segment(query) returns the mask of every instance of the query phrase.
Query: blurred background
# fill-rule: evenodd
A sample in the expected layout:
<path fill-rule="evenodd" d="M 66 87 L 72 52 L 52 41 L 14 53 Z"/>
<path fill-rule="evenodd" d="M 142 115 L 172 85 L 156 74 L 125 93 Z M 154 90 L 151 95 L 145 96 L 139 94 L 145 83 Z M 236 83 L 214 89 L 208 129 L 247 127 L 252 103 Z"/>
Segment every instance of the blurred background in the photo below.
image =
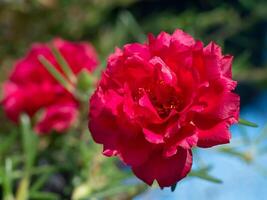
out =
<path fill-rule="evenodd" d="M 202 151 L 195 152 L 195 163 L 210 168 L 211 174 L 217 177 L 221 181 L 208 182 L 204 180 L 189 177 L 178 184 L 174 193 L 167 189 L 161 190 L 152 188 L 137 196 L 136 199 L 220 199 L 243 199 L 247 200 L 260 199 L 266 199 L 267 189 L 267 131 L 264 127 L 267 121 L 267 0 L 196 0 L 192 1 L 164 0 L 0 0 L 0 83 L 5 80 L 15 60 L 23 56 L 31 44 L 35 42 L 46 42 L 55 37 L 60 37 L 70 40 L 77 41 L 82 40 L 91 42 L 97 49 L 101 62 L 101 67 L 105 68 L 105 59 L 116 47 L 131 42 L 145 42 L 147 32 L 157 34 L 161 31 L 172 32 L 177 28 L 182 29 L 207 44 L 211 40 L 221 45 L 225 54 L 234 54 L 233 76 L 235 80 L 239 81 L 237 92 L 241 97 L 241 116 L 258 124 L 259 128 L 245 128 L 241 126 L 232 127 L 233 137 L 233 142 L 223 147 Z M 81 181 L 83 175 L 78 166 L 74 171 L 70 170 L 49 174 L 48 182 L 40 184 L 40 189 L 60 195 L 55 197 L 59 199 L 70 199 L 71 193 Z M 16 135 L 10 143 L 5 143 L 9 137 L 13 125 L 5 122 L 7 121 L 1 109 L 0 118 L 0 162 L 1 168 L 5 168 L 4 162 L 15 153 L 20 156 L 17 150 L 12 147 L 19 139 Z M 0 176 L 0 184 L 4 185 L 4 171 Z M 62 158 L 55 158 L 50 162 L 56 164 Z M 38 195 L 32 195 L 31 199 L 41 199 Z M 48 195 L 42 199 L 54 199 Z M 63 139 L 68 142 L 71 138 L 67 137 Z M 99 199 L 109 199 L 105 195 Z M 17 188 L 15 182 L 11 189 Z M 52 154 L 55 152 L 46 152 L 46 154 Z M 220 185 L 215 183 L 223 181 Z"/>

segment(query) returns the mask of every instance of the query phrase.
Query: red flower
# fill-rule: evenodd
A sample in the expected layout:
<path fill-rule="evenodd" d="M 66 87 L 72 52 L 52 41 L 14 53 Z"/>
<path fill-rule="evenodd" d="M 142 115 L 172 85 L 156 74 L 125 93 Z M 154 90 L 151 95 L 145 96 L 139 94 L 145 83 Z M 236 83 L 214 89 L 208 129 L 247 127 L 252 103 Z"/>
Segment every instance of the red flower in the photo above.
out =
<path fill-rule="evenodd" d="M 90 101 L 89 128 L 95 141 L 104 145 L 103 153 L 107 156 L 118 155 L 126 164 L 131 166 L 135 175 L 150 185 L 156 180 L 161 187 L 171 186 L 189 173 L 192 163 L 192 155 L 191 148 L 196 146 L 201 147 L 211 147 L 215 145 L 228 143 L 230 139 L 229 125 L 238 122 L 239 108 L 239 96 L 231 92 L 236 86 L 236 82 L 232 80 L 231 70 L 232 56 L 222 55 L 220 47 L 212 42 L 204 48 L 201 41 L 196 41 L 188 34 L 178 29 L 172 35 L 162 32 L 156 38 L 150 34 L 148 44 L 141 44 L 137 43 L 125 45 L 123 49 L 118 49 L 109 57 L 106 71 L 103 74 L 98 87 Z"/>
<path fill-rule="evenodd" d="M 33 45 L 27 55 L 16 63 L 8 81 L 5 82 L 3 87 L 4 97 L 2 103 L 4 110 L 9 118 L 17 123 L 20 113 L 26 113 L 33 118 L 37 112 L 42 110 L 43 114 L 38 118 L 35 128 L 39 133 L 48 133 L 54 130 L 58 132 L 62 132 L 71 126 L 75 120 L 78 112 L 77 110 L 79 105 L 78 101 L 74 98 L 72 94 L 62 87 L 59 83 L 45 68 L 41 63 L 38 58 L 42 55 L 51 63 L 63 74 L 61 69 L 48 45 L 39 43 Z M 97 55 L 93 47 L 87 43 L 78 43 L 70 42 L 60 39 L 55 39 L 51 42 L 51 46 L 57 48 L 68 64 L 75 75 L 76 75 L 82 70 L 87 70 L 89 74 L 94 70 L 98 63 Z"/>

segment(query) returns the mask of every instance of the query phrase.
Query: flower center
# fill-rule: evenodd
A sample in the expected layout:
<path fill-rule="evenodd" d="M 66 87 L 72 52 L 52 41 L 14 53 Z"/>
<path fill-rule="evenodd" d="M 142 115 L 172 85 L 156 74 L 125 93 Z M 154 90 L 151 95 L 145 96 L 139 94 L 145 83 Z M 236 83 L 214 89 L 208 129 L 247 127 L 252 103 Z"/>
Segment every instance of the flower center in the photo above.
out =
<path fill-rule="evenodd" d="M 160 94 L 156 95 L 156 93 L 150 89 L 140 88 L 138 88 L 138 89 L 134 96 L 134 100 L 138 101 L 145 93 L 147 94 L 152 104 L 161 118 L 165 118 L 169 116 L 170 112 L 175 109 L 176 110 L 178 111 L 180 109 L 181 105 L 181 100 L 180 95 L 175 92 L 172 89 L 167 95 L 165 94 Z"/>
<path fill-rule="evenodd" d="M 177 96 L 172 96 L 168 97 L 168 99 L 163 101 L 163 102 L 158 101 L 158 100 L 155 96 L 151 95 L 149 95 L 149 97 L 151 101 L 158 113 L 161 118 L 164 118 L 168 117 L 172 109 L 173 110 L 178 110 L 179 108 L 180 102 Z"/>

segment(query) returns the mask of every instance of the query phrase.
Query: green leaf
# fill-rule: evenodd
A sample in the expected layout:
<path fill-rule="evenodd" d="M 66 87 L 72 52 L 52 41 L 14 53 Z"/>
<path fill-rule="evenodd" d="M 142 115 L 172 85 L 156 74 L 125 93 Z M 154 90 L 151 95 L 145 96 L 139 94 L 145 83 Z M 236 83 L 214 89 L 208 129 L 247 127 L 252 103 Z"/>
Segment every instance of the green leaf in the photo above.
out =
<path fill-rule="evenodd" d="M 146 40 L 146 36 L 132 14 L 128 11 L 124 11 L 120 13 L 119 18 L 122 23 L 135 38 L 140 42 L 144 42 Z"/>
<path fill-rule="evenodd" d="M 257 124 L 246 120 L 241 118 L 239 118 L 239 124 L 252 127 L 258 127 L 258 125 Z"/>
<path fill-rule="evenodd" d="M 26 175 L 20 182 L 17 190 L 16 200 L 27 200 L 28 198 L 28 193 L 29 183 L 29 179 Z"/>
<path fill-rule="evenodd" d="M 67 76 L 72 83 L 75 83 L 76 81 L 76 77 L 71 68 L 65 59 L 60 52 L 56 47 L 52 47 L 51 50 L 60 66 L 63 71 Z"/>
<path fill-rule="evenodd" d="M 244 161 L 248 163 L 249 163 L 253 160 L 253 156 L 249 151 L 247 152 L 241 152 L 230 147 L 231 148 L 226 147 L 222 147 L 217 149 L 219 150 L 219 151 L 223 153 L 237 157 L 238 157 Z"/>
<path fill-rule="evenodd" d="M 17 190 L 16 197 L 17 200 L 27 200 L 28 198 L 28 194 L 31 170 L 33 166 L 37 151 L 37 137 L 32 131 L 30 119 L 28 115 L 24 114 L 23 113 L 20 117 L 20 125 L 22 136 L 23 150 L 25 161 L 25 165 L 24 169 L 23 178 L 21 179 Z"/>
<path fill-rule="evenodd" d="M 50 61 L 47 60 L 44 56 L 40 55 L 38 58 L 39 60 L 50 74 L 67 90 L 71 93 L 75 90 L 74 89 L 73 87 L 68 81 L 50 62 Z"/>
<path fill-rule="evenodd" d="M 61 198 L 57 195 L 53 193 L 45 192 L 39 192 L 33 191 L 35 192 L 31 192 L 29 195 L 30 199 L 43 200 L 57 200 Z"/>
<path fill-rule="evenodd" d="M 202 179 L 205 180 L 215 183 L 219 184 L 222 183 L 222 180 L 219 179 L 209 174 L 205 171 L 201 170 L 192 170 L 189 174 L 189 176 L 197 177 Z"/>
<path fill-rule="evenodd" d="M 30 193 L 33 192 L 35 192 L 39 190 L 45 183 L 50 176 L 50 174 L 43 174 L 39 177 L 38 175 L 38 178 L 33 184 L 30 189 Z"/>
<path fill-rule="evenodd" d="M 8 158 L 5 161 L 4 175 L 3 182 L 3 194 L 4 200 L 13 200 L 14 198 L 12 192 L 12 167 L 13 169 L 12 164 L 12 160 Z"/>
<path fill-rule="evenodd" d="M 29 174 L 33 165 L 36 155 L 37 151 L 37 147 L 38 139 L 36 135 L 32 131 L 30 120 L 30 119 L 27 114 L 22 114 L 20 119 L 21 125 L 22 140 L 23 144 L 23 148 L 25 160 L 25 166 L 27 174 Z"/>
<path fill-rule="evenodd" d="M 81 198 L 84 200 L 89 199 L 104 199 L 109 198 L 113 196 L 117 195 L 121 193 L 128 193 L 128 194 L 133 192 L 137 190 L 138 188 L 131 185 L 119 184 L 121 185 L 111 187 L 107 189 L 100 192 L 95 193 L 85 198 Z M 145 187 L 145 185 L 144 184 L 140 184 L 140 187 Z"/>

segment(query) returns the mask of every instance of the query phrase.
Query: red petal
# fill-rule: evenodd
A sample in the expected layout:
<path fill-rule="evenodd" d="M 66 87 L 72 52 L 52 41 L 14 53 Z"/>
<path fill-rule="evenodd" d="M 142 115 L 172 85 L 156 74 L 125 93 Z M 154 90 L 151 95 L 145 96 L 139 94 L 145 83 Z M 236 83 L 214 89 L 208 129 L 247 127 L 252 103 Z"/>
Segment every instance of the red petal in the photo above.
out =
<path fill-rule="evenodd" d="M 232 118 L 233 122 L 237 122 L 239 115 L 238 117 L 239 111 L 239 107 L 240 99 L 238 95 L 233 93 L 228 92 L 223 95 L 219 95 L 217 98 L 213 98 L 212 100 L 208 102 L 207 107 L 200 113 L 196 113 L 196 114 L 194 118 L 194 122 L 197 126 L 198 127 L 207 128 L 213 126 L 215 122 L 216 123 L 222 120 L 226 120 L 227 119 Z"/>
<path fill-rule="evenodd" d="M 149 43 L 149 47 L 151 52 L 156 55 L 160 55 L 165 52 L 164 51 L 164 50 L 169 47 L 171 37 L 168 33 L 164 32 L 161 32 L 156 38 L 151 34 L 148 35 Z"/>
<path fill-rule="evenodd" d="M 196 133 L 196 129 L 194 125 L 190 124 L 182 127 L 179 127 L 179 125 L 175 123 L 174 125 L 170 126 L 165 134 L 166 137 L 170 137 L 165 139 L 166 144 L 164 148 L 163 155 L 167 157 L 170 157 L 176 154 L 178 147 L 182 147 L 184 149 L 190 149 L 194 146 L 196 146 L 198 138 Z"/>
<path fill-rule="evenodd" d="M 78 113 L 77 110 L 77 106 L 75 105 L 65 105 L 59 104 L 61 105 L 53 105 L 49 107 L 46 108 L 43 116 L 37 123 L 35 129 L 39 134 L 45 134 L 50 132 L 54 130 L 60 133 L 63 132 L 71 126 L 77 118 Z"/>
<path fill-rule="evenodd" d="M 126 164 L 131 166 L 133 167 L 141 165 L 147 161 L 149 158 L 150 160 L 150 155 L 152 151 L 152 145 L 146 141 L 141 133 L 135 137 L 131 137 L 127 138 L 122 136 L 122 137 L 118 138 L 120 139 L 119 144 L 119 154 L 121 158 Z"/>
<path fill-rule="evenodd" d="M 150 53 L 148 48 L 147 45 L 145 45 L 137 43 L 131 43 L 133 44 L 128 44 L 124 46 L 123 50 L 124 52 L 124 56 L 129 57 L 133 56 L 134 55 L 138 56 L 146 60 L 148 60 L 150 57 Z"/>
<path fill-rule="evenodd" d="M 231 79 L 232 77 L 232 64 L 233 56 L 227 55 L 226 57 L 225 55 L 221 61 L 222 63 L 222 74 L 227 77 Z"/>
<path fill-rule="evenodd" d="M 172 41 L 173 39 L 179 41 L 182 45 L 187 46 L 191 46 L 195 44 L 195 41 L 193 37 L 187 33 L 179 29 L 176 29 L 174 33 L 172 35 Z"/>
<path fill-rule="evenodd" d="M 114 151 L 112 150 L 117 150 L 117 140 L 119 131 L 118 128 L 116 117 L 115 117 L 118 111 L 118 106 L 121 102 L 122 100 L 123 99 L 114 92 L 110 93 L 110 96 L 108 92 L 107 91 L 105 98 L 104 98 L 102 89 L 100 88 L 99 88 L 90 99 L 90 105 L 89 122 L 89 128 L 91 132 L 93 138 L 97 143 L 101 143 L 104 144 L 104 151 L 108 149 Z"/>
<path fill-rule="evenodd" d="M 89 120 L 89 128 L 92 136 L 95 142 L 99 143 L 104 144 L 104 152 L 111 151 L 116 151 L 118 147 L 117 144 L 118 137 L 119 131 L 116 124 L 116 120 L 113 115 L 112 116 L 110 112 L 102 111 L 104 112 L 100 114 L 102 115 L 95 116 L 91 114 L 91 116 Z"/>
<path fill-rule="evenodd" d="M 205 148 L 210 147 L 217 145 L 229 143 L 231 136 L 229 129 L 229 124 L 228 120 L 226 120 L 222 122 L 209 129 L 204 130 L 198 129 L 198 141 L 197 146 Z"/>
<path fill-rule="evenodd" d="M 144 110 L 140 110 L 141 113 L 151 121 L 156 121 L 154 122 L 161 121 L 162 121 L 153 105 L 150 100 L 147 94 L 145 93 L 139 100 L 139 105 L 143 108 L 141 109 L 146 109 Z"/>
<path fill-rule="evenodd" d="M 238 95 L 229 91 L 233 90 L 236 84 L 236 82 L 226 78 L 222 78 L 215 81 L 210 82 L 210 86 L 206 88 L 202 88 L 199 100 L 205 106 L 203 111 L 196 115 L 194 122 L 199 126 L 204 126 L 208 127 L 213 125 L 212 121 L 216 121 L 215 122 L 226 119 L 231 118 L 238 120 L 238 116 L 239 110 L 240 99 Z"/>
<path fill-rule="evenodd" d="M 155 133 L 147 129 L 143 128 L 143 132 L 147 141 L 155 144 L 163 143 L 164 142 L 163 137 L 162 135 Z"/>
<path fill-rule="evenodd" d="M 72 70 L 75 74 L 79 73 L 82 69 L 86 69 L 91 72 L 92 72 L 99 63 L 97 54 L 94 48 L 90 43 L 86 42 L 72 42 L 64 40 L 60 38 L 57 38 L 52 41 L 52 43 L 60 52 L 65 59 Z"/>
<path fill-rule="evenodd" d="M 174 184 L 183 178 L 188 174 L 191 169 L 192 163 L 192 155 L 191 150 L 187 150 L 180 148 L 179 148 L 176 155 L 168 158 L 162 157 L 161 152 L 155 153 L 151 155 L 149 160 L 148 160 L 140 166 L 134 167 L 132 169 L 136 176 L 145 182 L 150 185 L 152 185 L 152 184 L 155 179 L 159 183 L 160 187 L 168 187 Z"/>
<path fill-rule="evenodd" d="M 206 78 L 211 79 L 217 79 L 221 74 L 221 57 L 222 59 L 221 51 L 220 47 L 216 44 L 212 42 L 211 41 L 203 50 L 204 62 Z"/>
<path fill-rule="evenodd" d="M 157 69 L 159 80 L 160 82 L 161 80 L 165 83 L 169 85 L 175 85 L 177 82 L 176 76 L 174 72 L 168 67 L 160 57 L 153 57 L 149 62 L 155 66 L 155 69 Z"/>

